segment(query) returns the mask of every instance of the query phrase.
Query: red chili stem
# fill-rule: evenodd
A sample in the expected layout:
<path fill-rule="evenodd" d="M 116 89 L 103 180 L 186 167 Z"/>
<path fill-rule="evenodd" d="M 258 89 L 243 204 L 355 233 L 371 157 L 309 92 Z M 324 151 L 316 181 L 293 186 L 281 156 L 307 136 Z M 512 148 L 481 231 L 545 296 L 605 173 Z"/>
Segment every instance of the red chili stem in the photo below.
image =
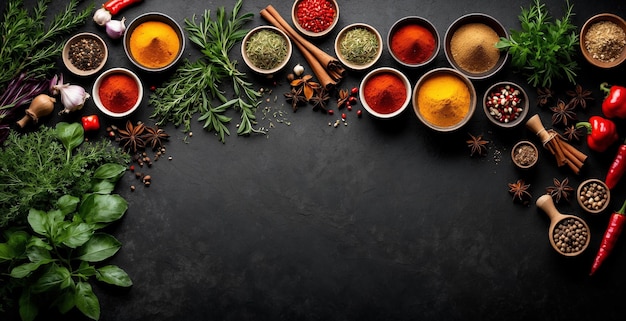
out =
<path fill-rule="evenodd" d="M 610 92 L 610 87 L 607 82 L 604 82 L 600 84 L 600 90 L 604 92 L 606 97 L 607 96 L 608 96 Z"/>

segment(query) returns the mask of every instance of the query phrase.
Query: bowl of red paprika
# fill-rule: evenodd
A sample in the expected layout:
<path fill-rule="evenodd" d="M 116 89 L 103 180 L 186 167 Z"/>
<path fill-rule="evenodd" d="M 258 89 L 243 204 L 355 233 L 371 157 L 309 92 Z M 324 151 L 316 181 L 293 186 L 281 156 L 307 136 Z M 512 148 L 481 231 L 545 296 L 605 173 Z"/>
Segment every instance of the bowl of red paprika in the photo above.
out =
<path fill-rule="evenodd" d="M 106 115 L 113 118 L 121 118 L 129 115 L 135 111 L 141 103 L 143 96 L 143 86 L 138 76 L 130 70 L 123 68 L 112 68 L 102 73 L 95 81 L 92 92 L 93 101 L 101 112 Z"/>
<path fill-rule="evenodd" d="M 399 63 L 407 67 L 421 67 L 433 61 L 439 52 L 440 46 L 439 35 L 434 25 L 428 20 L 422 17 L 416 16 L 409 16 L 400 19 L 393 24 L 388 32 L 387 41 L 387 46 L 392 57 Z"/>
<path fill-rule="evenodd" d="M 359 88 L 359 94 L 363 107 L 372 115 L 378 118 L 385 119 L 392 118 L 402 113 L 407 107 L 410 101 L 411 95 L 411 86 L 407 77 L 403 73 L 396 69 L 388 67 L 380 67 L 369 72 L 363 79 Z"/>
<path fill-rule="evenodd" d="M 308 37 L 313 38 L 323 37 L 330 33 L 337 24 L 339 19 L 339 7 L 337 1 L 333 0 L 296 0 L 293 5 L 291 15 L 293 24 L 299 32 Z"/>

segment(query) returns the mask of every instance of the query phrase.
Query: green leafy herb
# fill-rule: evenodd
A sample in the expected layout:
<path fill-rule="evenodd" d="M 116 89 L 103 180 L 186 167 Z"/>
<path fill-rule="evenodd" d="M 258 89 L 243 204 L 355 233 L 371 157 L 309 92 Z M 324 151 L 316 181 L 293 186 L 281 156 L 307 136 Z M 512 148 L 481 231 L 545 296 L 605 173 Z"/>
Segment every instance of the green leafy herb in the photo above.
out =
<path fill-rule="evenodd" d="M 538 0 L 534 0 L 529 9 L 522 8 L 521 13 L 518 17 L 521 24 L 522 30 L 512 30 L 509 39 L 502 37 L 495 47 L 504 50 L 508 50 L 512 59 L 512 65 L 523 72 L 527 77 L 528 83 L 535 87 L 551 87 L 553 79 L 566 77 L 570 83 L 575 83 L 576 71 L 578 67 L 575 57 L 579 39 L 576 26 L 572 24 L 571 20 L 574 15 L 573 10 L 573 5 L 567 1 L 567 7 L 565 15 L 560 19 L 552 21 L 545 5 Z"/>
<path fill-rule="evenodd" d="M 239 15 L 243 0 L 238 0 L 229 16 L 223 7 L 219 7 L 216 13 L 216 18 L 212 20 L 210 10 L 206 10 L 198 23 L 195 16 L 190 19 L 185 19 L 185 28 L 189 35 L 190 41 L 199 47 L 204 56 L 195 62 L 185 61 L 176 71 L 172 78 L 150 96 L 149 103 L 154 109 L 151 117 L 157 119 L 157 125 L 163 125 L 168 122 L 172 122 L 175 126 L 184 125 L 185 132 L 190 131 L 190 122 L 196 113 L 200 113 L 199 121 L 205 121 L 203 126 L 207 131 L 215 130 L 221 142 L 225 142 L 225 135 L 229 135 L 228 124 L 232 118 L 225 115 L 226 111 L 231 108 L 239 111 L 241 120 L 237 130 L 238 135 L 247 135 L 254 132 L 265 133 L 253 127 L 256 122 L 256 111 L 261 94 L 252 88 L 252 83 L 248 82 L 244 73 L 237 69 L 235 61 L 230 60 L 228 54 L 235 44 L 241 41 L 247 32 L 243 27 L 254 16 L 250 13 Z M 230 80 L 233 84 L 234 98 L 227 99 L 219 85 L 226 80 Z M 213 106 L 214 98 L 221 102 L 218 107 Z"/>
<path fill-rule="evenodd" d="M 36 132 L 21 134 L 11 132 L 0 154 L 0 228 L 6 227 L 13 222 L 18 224 L 24 220 L 30 208 L 34 207 L 46 210 L 50 209 L 56 199 L 65 194 L 81 195 L 91 188 L 92 181 L 91 177 L 97 167 L 104 163 L 126 164 L 129 160 L 129 156 L 106 140 L 83 142 L 84 138 L 82 132 L 74 124 L 59 123 L 56 129 L 44 126 Z"/>
<path fill-rule="evenodd" d="M 34 208 L 30 209 L 27 217 L 28 229 L 14 227 L 4 231 L 2 238 L 5 242 L 0 244 L 0 267 L 6 268 L 5 275 L 9 275 L 10 290 L 19 300 L 19 313 L 23 321 L 35 320 L 40 311 L 40 307 L 56 307 L 63 314 L 75 308 L 91 319 L 98 320 L 100 316 L 100 305 L 89 281 L 93 276 L 98 281 L 122 287 L 131 287 L 132 281 L 126 272 L 117 266 L 109 265 L 97 267 L 95 263 L 101 262 L 115 255 L 121 247 L 121 243 L 112 235 L 102 232 L 102 228 L 122 218 L 128 208 L 128 202 L 119 195 L 107 193 L 87 193 L 82 195 L 63 195 L 56 202 L 56 207 L 46 211 Z M 100 186 L 103 180 L 114 186 L 125 170 L 125 166 L 119 164 L 107 163 L 96 169 L 90 180 L 92 186 Z"/>

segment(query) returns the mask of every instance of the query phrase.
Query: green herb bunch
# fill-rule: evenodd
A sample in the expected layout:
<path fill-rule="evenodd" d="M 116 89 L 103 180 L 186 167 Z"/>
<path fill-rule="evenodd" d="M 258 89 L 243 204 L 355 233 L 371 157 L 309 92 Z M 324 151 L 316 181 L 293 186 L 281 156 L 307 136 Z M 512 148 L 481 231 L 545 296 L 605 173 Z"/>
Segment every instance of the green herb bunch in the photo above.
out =
<path fill-rule="evenodd" d="M 535 87 L 551 87 L 553 80 L 566 77 L 569 82 L 574 83 L 578 66 L 575 59 L 579 38 L 576 32 L 576 26 L 572 24 L 571 19 L 573 15 L 573 5 L 567 1 L 567 7 L 565 15 L 560 19 L 552 20 L 544 4 L 539 0 L 535 0 L 529 9 L 522 8 L 521 14 L 518 16 L 522 30 L 511 30 L 509 38 L 501 37 L 496 47 L 502 50 L 508 50 L 512 60 L 512 65 L 526 75 L 528 83 Z"/>
<path fill-rule="evenodd" d="M 241 41 L 247 32 L 243 27 L 254 16 L 250 13 L 239 15 L 242 5 L 242 0 L 238 0 L 229 16 L 223 7 L 218 8 L 215 19 L 212 19 L 210 10 L 206 10 L 198 23 L 195 16 L 190 19 L 185 19 L 185 27 L 191 42 L 198 46 L 204 56 L 195 62 L 186 60 L 176 71 L 170 80 L 150 96 L 149 103 L 154 109 L 151 117 L 156 119 L 157 126 L 170 122 L 176 126 L 183 125 L 185 133 L 190 131 L 191 121 L 195 114 L 202 114 L 197 120 L 205 122 L 203 126 L 207 131 L 215 130 L 220 140 L 225 142 L 225 135 L 231 135 L 227 126 L 231 119 L 225 112 L 232 108 L 240 112 L 241 123 L 238 125 L 237 134 L 244 135 L 262 131 L 253 127 L 256 122 L 256 111 L 261 95 L 246 79 L 245 73 L 238 70 L 236 62 L 230 59 L 228 54 L 235 44 Z M 233 83 L 234 98 L 228 100 L 220 86 L 225 80 Z M 213 104 L 214 98 L 219 101 L 218 107 Z"/>
<path fill-rule="evenodd" d="M 84 133 L 82 127 L 79 123 L 60 123 L 54 128 L 44 126 L 34 133 L 21 134 L 11 131 L 4 147 L 0 152 L 0 229 L 12 224 L 16 225 L 23 224 L 29 209 L 34 207 L 39 209 L 48 210 L 53 206 L 53 202 L 61 196 L 66 194 L 75 195 L 83 195 L 91 186 L 91 177 L 96 167 L 104 163 L 128 164 L 129 156 L 106 140 L 84 142 Z"/>
<path fill-rule="evenodd" d="M 100 305 L 89 281 L 94 278 L 98 281 L 122 287 L 129 287 L 133 284 L 127 273 L 116 265 L 97 266 L 97 264 L 113 256 L 121 247 L 121 243 L 113 236 L 100 230 L 123 217 L 128 207 L 127 201 L 119 195 L 111 194 L 117 182 L 126 170 L 126 166 L 112 163 L 100 165 L 89 177 L 91 188 L 88 194 L 64 195 L 56 200 L 54 208 L 49 210 L 31 208 L 27 216 L 28 228 L 11 228 L 3 231 L 0 239 L 0 266 L 9 280 L 6 289 L 13 298 L 18 298 L 19 314 L 22 321 L 32 321 L 39 315 L 41 310 L 53 307 L 63 314 L 75 308 L 91 319 L 98 320 L 100 316 Z"/>

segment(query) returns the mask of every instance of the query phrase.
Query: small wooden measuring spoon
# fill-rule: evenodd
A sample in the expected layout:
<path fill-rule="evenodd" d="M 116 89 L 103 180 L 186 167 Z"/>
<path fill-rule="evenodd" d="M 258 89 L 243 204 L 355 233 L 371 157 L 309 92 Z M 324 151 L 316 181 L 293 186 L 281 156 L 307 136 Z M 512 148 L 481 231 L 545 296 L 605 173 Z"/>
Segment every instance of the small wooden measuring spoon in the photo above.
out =
<path fill-rule="evenodd" d="M 589 228 L 587 224 L 583 219 L 573 215 L 564 215 L 557 210 L 551 196 L 546 194 L 538 198 L 536 202 L 537 207 L 543 210 L 547 214 L 551 221 L 548 231 L 549 231 L 549 239 L 552 246 L 557 252 L 565 256 L 576 256 L 582 253 L 589 245 L 591 237 Z M 578 233 L 584 237 L 584 243 L 577 251 L 567 252 L 562 250 L 557 244 L 559 240 L 554 240 L 555 230 L 560 223 L 572 219 L 578 226 Z M 570 235 L 565 237 L 569 238 L 564 241 L 567 243 L 574 242 L 569 239 Z"/>

